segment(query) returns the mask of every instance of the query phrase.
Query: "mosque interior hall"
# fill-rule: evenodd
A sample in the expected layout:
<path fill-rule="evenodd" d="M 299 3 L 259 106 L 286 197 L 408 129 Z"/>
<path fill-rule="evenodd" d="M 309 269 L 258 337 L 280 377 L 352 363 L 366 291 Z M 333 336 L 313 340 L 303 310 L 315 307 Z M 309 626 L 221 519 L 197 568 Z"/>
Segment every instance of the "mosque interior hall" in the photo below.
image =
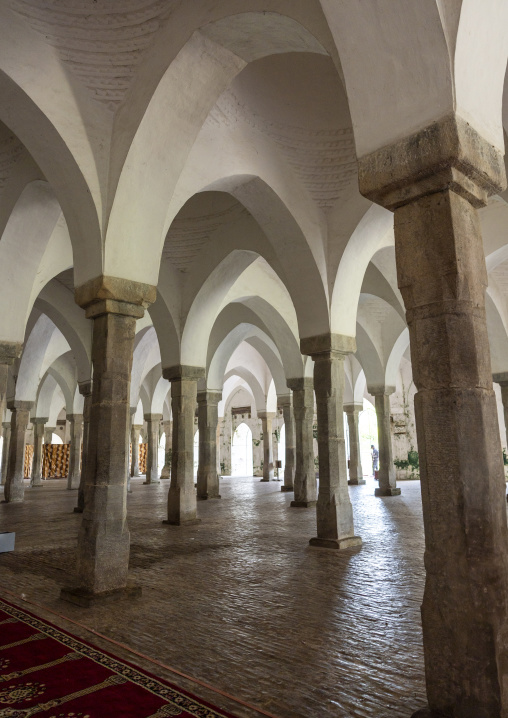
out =
<path fill-rule="evenodd" d="M 508 1 L 494 0 L 6 0 L 0 3 L 0 717 L 109 718 L 508 718 L 508 198 L 505 147 L 508 129 Z"/>

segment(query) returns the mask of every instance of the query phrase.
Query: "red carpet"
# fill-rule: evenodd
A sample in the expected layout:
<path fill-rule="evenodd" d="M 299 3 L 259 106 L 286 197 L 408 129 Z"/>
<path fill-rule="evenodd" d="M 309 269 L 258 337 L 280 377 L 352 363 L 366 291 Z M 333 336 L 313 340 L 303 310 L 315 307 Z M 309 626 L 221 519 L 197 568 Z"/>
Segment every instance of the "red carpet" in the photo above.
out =
<path fill-rule="evenodd" d="M 168 716 L 180 716 L 184 718 L 235 718 L 231 714 L 215 708 L 175 686 L 74 636 L 26 611 L 0 599 L 0 718 L 97 718 L 164 718 Z"/>

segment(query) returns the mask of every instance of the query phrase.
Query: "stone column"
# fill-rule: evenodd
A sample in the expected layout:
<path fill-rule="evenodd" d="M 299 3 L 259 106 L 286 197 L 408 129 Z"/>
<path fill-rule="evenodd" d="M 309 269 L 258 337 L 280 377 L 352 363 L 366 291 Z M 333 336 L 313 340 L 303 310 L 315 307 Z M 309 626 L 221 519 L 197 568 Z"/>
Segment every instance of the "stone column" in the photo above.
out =
<path fill-rule="evenodd" d="M 172 421 L 165 421 L 163 425 L 165 437 L 165 461 L 164 466 L 161 472 L 160 479 L 170 479 L 171 473 L 171 464 L 172 442 Z"/>
<path fill-rule="evenodd" d="M 147 449 L 146 478 L 143 484 L 160 484 L 158 469 L 159 428 L 162 414 L 154 413 L 144 414 L 144 418 L 147 423 Z"/>
<path fill-rule="evenodd" d="M 76 302 L 86 308 L 86 317 L 93 319 L 92 354 L 93 377 L 92 400 L 85 472 L 85 491 L 83 517 L 78 537 L 77 566 L 78 588 L 62 590 L 61 597 L 81 605 L 88 606 L 100 600 L 131 591 L 127 584 L 130 542 L 126 513 L 127 481 L 127 434 L 130 423 L 130 382 L 136 322 L 144 313 L 144 307 L 155 299 L 155 287 L 110 277 L 101 277 L 76 290 Z M 116 295 L 118 299 L 104 298 Z"/>
<path fill-rule="evenodd" d="M 173 425 L 171 479 L 168 495 L 168 518 L 165 523 L 177 525 L 198 523 L 196 492 L 194 486 L 194 422 L 197 398 L 197 380 L 204 377 L 204 370 L 198 367 L 179 366 L 163 369 L 163 376 L 171 382 L 171 390 Z"/>
<path fill-rule="evenodd" d="M 3 444 L 2 459 L 1 466 L 0 481 L 0 485 L 5 483 L 7 471 L 8 458 L 9 452 L 9 447 L 11 431 L 11 421 L 7 422 L 2 422 L 4 443 Z"/>
<path fill-rule="evenodd" d="M 4 494 L 6 502 L 20 502 L 24 500 L 24 464 L 26 440 L 26 432 L 30 417 L 30 410 L 33 404 L 32 402 L 16 400 L 8 403 L 8 407 L 11 411 L 11 437 L 9 447 L 9 453 Z"/>
<path fill-rule="evenodd" d="M 363 478 L 363 470 L 361 462 L 359 431 L 359 415 L 363 408 L 362 404 L 352 403 L 354 404 L 345 404 L 343 408 L 347 416 L 349 432 L 350 453 L 349 466 L 349 485 L 364 485 L 366 482 Z"/>
<path fill-rule="evenodd" d="M 496 401 L 493 391 L 485 306 L 487 276 L 477 207 L 485 206 L 489 194 L 500 192 L 506 185 L 503 155 L 463 120 L 451 114 L 418 133 L 359 160 L 361 192 L 372 200 L 395 211 L 394 224 L 398 284 L 405 304 L 410 340 L 413 375 L 418 392 L 415 401 L 425 537 L 426 583 L 422 607 L 423 638 L 429 715 L 501 717 L 508 714 L 508 539 L 504 473 L 500 449 Z"/>
<path fill-rule="evenodd" d="M 281 487 L 282 492 L 294 491 L 294 486 L 296 459 L 295 426 L 293 408 L 293 400 L 290 394 L 278 397 L 278 404 L 282 407 L 284 420 L 285 432 L 285 456 L 284 483 Z"/>
<path fill-rule="evenodd" d="M 314 461 L 313 433 L 314 397 L 313 380 L 310 378 L 288 379 L 288 386 L 293 392 L 293 412 L 295 424 L 295 437 L 296 455 L 294 485 L 294 499 L 291 503 L 291 507 L 315 507 L 317 498 L 317 490 L 316 473 Z"/>
<path fill-rule="evenodd" d="M 219 477 L 216 469 L 217 463 L 217 436 L 218 414 L 218 404 L 222 396 L 221 392 L 215 391 L 205 391 L 197 393 L 198 411 L 199 451 L 199 460 L 197 478 L 197 496 L 199 500 L 221 498 L 219 492 Z"/>
<path fill-rule="evenodd" d="M 76 490 L 79 488 L 81 472 L 81 454 L 83 435 L 83 415 L 79 414 L 70 414 L 66 416 L 70 424 L 70 431 L 71 437 L 70 444 L 69 467 L 67 485 L 67 490 Z"/>
<path fill-rule="evenodd" d="M 273 450 L 272 421 L 275 416 L 274 412 L 264 412 L 257 412 L 258 418 L 260 418 L 262 422 L 263 442 L 263 477 L 260 482 L 266 482 L 274 480 Z"/>
<path fill-rule="evenodd" d="M 131 473 L 130 471 L 132 477 L 140 477 L 139 466 L 139 442 L 140 434 L 143 428 L 143 425 L 137 425 L 133 424 L 131 430 L 131 444 L 132 448 L 131 465 Z"/>
<path fill-rule="evenodd" d="M 310 540 L 310 545 L 327 548 L 340 549 L 361 545 L 361 538 L 354 534 L 353 512 L 348 490 L 343 414 L 344 372 L 344 360 L 346 355 L 356 350 L 354 338 L 332 334 L 305 339 L 301 341 L 302 351 L 311 355 L 314 360 L 314 386 L 317 409 L 319 465 L 319 490 L 317 504 L 317 537 Z"/>
<path fill-rule="evenodd" d="M 9 368 L 21 354 L 23 344 L 15 342 L 0 342 L 0 436 L 5 435 L 2 430 L 10 427 L 11 422 L 4 422 L 7 404 L 7 397 Z M 2 459 L 2 470 L 0 476 L 0 485 L 5 482 L 7 464 L 4 471 Z M 6 443 L 4 437 L 4 446 L 3 453 L 7 462 L 6 449 Z M 7 423 L 8 427 L 4 426 Z"/>
<path fill-rule="evenodd" d="M 88 461 L 88 444 L 90 425 L 90 419 L 92 399 L 92 381 L 85 381 L 78 384 L 80 394 L 84 397 L 83 416 L 83 430 L 82 443 L 83 447 L 81 465 L 81 471 L 78 491 L 77 506 L 73 508 L 75 513 L 82 513 L 84 508 L 85 494 L 85 487 L 86 465 Z"/>
<path fill-rule="evenodd" d="M 56 426 L 48 427 L 46 426 L 44 430 L 44 444 L 51 444 L 52 442 L 52 434 L 55 432 Z"/>
<path fill-rule="evenodd" d="M 378 472 L 379 486 L 375 490 L 375 496 L 396 496 L 401 494 L 401 490 L 396 485 L 396 473 L 393 461 L 391 430 L 390 397 L 394 390 L 376 389 L 369 389 L 370 393 L 375 397 L 375 406 L 377 419 L 379 451 L 379 468 Z"/>
<path fill-rule="evenodd" d="M 34 448 L 32 468 L 31 483 L 31 487 L 38 487 L 43 486 L 42 475 L 43 453 L 43 447 L 44 427 L 49 418 L 32 418 L 31 422 L 33 426 L 34 442 Z"/>

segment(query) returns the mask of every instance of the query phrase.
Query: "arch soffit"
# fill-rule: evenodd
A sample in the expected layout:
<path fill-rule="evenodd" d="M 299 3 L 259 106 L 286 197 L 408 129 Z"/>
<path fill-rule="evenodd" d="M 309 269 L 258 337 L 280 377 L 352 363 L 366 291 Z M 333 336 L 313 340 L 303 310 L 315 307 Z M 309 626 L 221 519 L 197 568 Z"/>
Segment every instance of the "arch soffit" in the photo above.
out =
<path fill-rule="evenodd" d="M 67 220 L 72 240 L 78 283 L 102 273 L 102 249 L 100 223 L 102 212 L 100 177 L 102 170 L 98 147 L 94 147 L 91 137 L 106 137 L 106 129 L 100 108 L 91 104 L 83 88 L 65 69 L 52 48 L 14 12 L 4 3 L 0 7 L 0 93 L 3 100 L 0 110 L 0 120 L 15 133 L 28 150 L 52 186 Z M 42 72 L 46 81 L 40 81 Z"/>
<path fill-rule="evenodd" d="M 22 341 L 27 320 L 31 307 L 30 303 L 32 290 L 46 247 L 61 213 L 59 205 L 47 182 L 35 181 L 25 187 L 14 207 L 7 223 L 0 242 L 0 284 L 2 295 L 2 340 Z"/>
<path fill-rule="evenodd" d="M 254 399 L 256 411 L 263 411 L 266 407 L 266 402 L 264 393 L 262 388 L 255 376 L 250 371 L 244 367 L 235 367 L 227 372 L 224 376 L 224 383 L 226 383 L 228 379 L 235 375 L 246 382 Z"/>
<path fill-rule="evenodd" d="M 15 398 L 21 401 L 34 401 L 41 376 L 57 357 L 69 350 L 69 346 L 61 333 L 47 315 L 41 314 L 36 321 L 25 343 L 18 370 Z"/>
<path fill-rule="evenodd" d="M 121 276 L 155 285 L 162 246 L 165 214 L 180 174 L 197 135 L 216 100 L 248 62 L 272 53 L 300 50 L 327 53 L 319 41 L 300 23 L 295 33 L 295 21 L 281 13 L 268 14 L 266 5 L 249 18 L 246 6 L 240 14 L 237 7 L 231 4 L 231 18 L 210 22 L 210 15 L 201 21 L 208 26 L 192 33 L 185 43 L 177 43 L 179 50 L 161 76 L 147 103 L 145 87 L 140 97 L 144 110 L 131 98 L 131 104 L 137 105 L 137 122 L 131 123 L 125 109 L 118 115 L 122 117 L 122 128 L 129 123 L 131 132 L 122 132 L 123 138 L 132 137 L 128 150 L 119 148 L 113 163 L 113 186 L 109 188 L 112 201 L 105 252 L 106 274 L 109 266 L 122 267 Z M 140 252 L 137 238 L 142 234 L 159 238 L 159 246 L 148 252 Z M 136 205 L 149 208 L 149 212 L 129 211 Z M 256 23 L 267 26 L 264 33 L 255 32 Z M 286 32 L 276 32 L 275 26 L 285 22 Z M 222 44 L 227 36 L 233 44 L 229 49 Z M 325 22 L 319 29 L 330 39 Z M 224 34 L 224 23 L 234 35 Z M 122 236 L 122 247 L 113 238 Z M 149 173 L 151 182 L 142 181 Z M 284 10 L 290 15 L 288 3 Z M 135 261 L 129 262 L 126 257 L 132 257 Z"/>

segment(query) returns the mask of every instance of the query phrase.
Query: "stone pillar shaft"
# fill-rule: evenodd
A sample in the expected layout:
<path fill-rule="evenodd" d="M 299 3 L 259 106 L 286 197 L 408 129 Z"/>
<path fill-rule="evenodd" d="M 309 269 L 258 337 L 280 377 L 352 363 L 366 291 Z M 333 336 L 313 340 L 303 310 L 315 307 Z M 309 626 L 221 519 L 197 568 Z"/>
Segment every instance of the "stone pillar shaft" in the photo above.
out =
<path fill-rule="evenodd" d="M 11 421 L 7 422 L 2 422 L 3 432 L 3 444 L 2 457 L 0 479 L 0 485 L 5 484 L 6 478 L 8 461 L 9 451 L 10 438 L 11 434 Z"/>
<path fill-rule="evenodd" d="M 266 482 L 274 480 L 273 449 L 272 421 L 276 413 L 270 412 L 258 412 L 258 418 L 261 418 L 262 423 L 263 441 L 263 475 L 262 482 Z"/>
<path fill-rule="evenodd" d="M 160 484 L 158 469 L 159 428 L 162 414 L 145 414 L 144 418 L 147 423 L 147 438 L 148 436 L 146 471 L 146 478 L 144 484 Z"/>
<path fill-rule="evenodd" d="M 217 471 L 217 436 L 218 414 L 218 403 L 221 399 L 221 392 L 207 391 L 197 393 L 198 409 L 199 453 L 199 461 L 197 477 L 197 495 L 200 500 L 220 498 L 219 489 L 219 477 Z"/>
<path fill-rule="evenodd" d="M 290 380 L 290 387 L 293 391 L 293 412 L 295 424 L 295 437 L 296 455 L 294 485 L 294 499 L 291 503 L 291 507 L 312 507 L 316 505 L 317 493 L 316 470 L 314 460 L 313 432 L 314 412 L 314 392 L 312 379 L 307 378 L 298 380 Z"/>
<path fill-rule="evenodd" d="M 34 439 L 34 449 L 32 466 L 31 485 L 33 487 L 43 486 L 42 476 L 43 460 L 43 440 L 45 428 L 45 423 L 47 422 L 47 418 L 33 418 L 32 420 Z"/>
<path fill-rule="evenodd" d="M 418 391 L 415 400 L 425 538 L 426 583 L 422 607 L 423 636 L 427 694 L 432 715 L 497 717 L 508 713 L 508 541 L 504 473 L 500 449 L 496 401 L 493 390 L 485 308 L 486 268 L 477 207 L 486 205 L 487 196 L 507 186 L 502 154 L 458 116 L 450 115 L 412 136 L 360 160 L 359 168 L 361 193 L 393 210 L 398 285 L 403 296 L 410 339 L 413 376 Z"/>
<path fill-rule="evenodd" d="M 70 433 L 71 437 L 70 446 L 69 467 L 67 485 L 67 490 L 75 490 L 79 489 L 81 474 L 81 458 L 83 435 L 83 415 L 79 414 L 73 414 L 66 416 L 70 423 Z"/>
<path fill-rule="evenodd" d="M 311 545 L 334 548 L 346 548 L 361 544 L 361 539 L 354 535 L 353 511 L 348 491 L 343 415 L 344 369 L 344 354 L 332 350 L 314 355 L 314 384 L 317 408 L 318 427 L 319 475 L 319 490 L 317 504 L 317 538 L 311 540 Z"/>
<path fill-rule="evenodd" d="M 6 502 L 21 502 L 24 498 L 24 464 L 26 440 L 26 431 L 29 421 L 32 402 L 20 401 L 16 401 L 8 407 L 12 410 L 11 419 L 11 437 L 9 447 L 9 453 L 6 480 L 4 492 Z"/>
<path fill-rule="evenodd" d="M 130 418 L 129 405 L 130 375 L 135 334 L 136 316 L 108 312 L 106 308 L 94 317 L 92 352 L 93 370 L 93 389 L 87 452 L 83 517 L 78 539 L 77 571 L 80 588 L 87 593 L 100 594 L 126 588 L 129 557 L 129 534 L 126 517 L 126 436 Z M 125 312 L 129 307 L 121 307 Z"/>
<path fill-rule="evenodd" d="M 396 485 L 396 474 L 393 459 L 391 431 L 391 425 L 390 402 L 389 393 L 385 392 L 374 392 L 378 431 L 379 455 L 379 468 L 378 472 L 379 486 L 375 490 L 375 496 L 393 496 L 400 495 L 401 491 Z"/>
<path fill-rule="evenodd" d="M 285 492 L 294 491 L 294 486 L 296 462 L 295 422 L 294 418 L 292 397 L 288 396 L 282 404 L 285 430 L 285 456 L 284 483 L 280 490 Z"/>
<path fill-rule="evenodd" d="M 184 375 L 174 376 L 165 374 L 166 378 L 170 378 L 172 406 L 173 426 L 171 480 L 168 496 L 168 516 L 167 523 L 177 525 L 193 523 L 198 523 L 196 493 L 194 486 L 194 422 L 197 398 L 197 379 L 193 377 L 188 378 Z"/>
<path fill-rule="evenodd" d="M 495 397 L 492 388 L 484 293 L 487 281 L 483 249 L 477 212 L 465 198 L 446 190 L 420 199 L 395 211 L 395 232 L 399 284 L 405 301 L 410 337 L 414 381 L 418 389 L 415 400 L 426 545 L 426 586 L 422 609 L 428 698 L 432 708 L 468 701 L 482 705 L 501 701 L 496 665 L 502 670 L 501 655 L 508 666 L 507 631 L 508 551 L 504 494 L 504 473 L 500 455 Z M 458 646 L 465 629 L 468 634 L 468 643 L 478 659 Z M 508 690 L 502 701 L 508 711 Z M 504 669 L 504 684 L 508 684 L 508 669 Z M 419 245 L 421 241 L 427 248 L 425 255 Z"/>
<path fill-rule="evenodd" d="M 361 485 L 366 483 L 363 477 L 363 470 L 361 462 L 361 458 L 359 432 L 359 415 L 363 408 L 362 404 L 349 404 L 344 406 L 348 421 L 350 453 L 349 466 L 349 479 L 348 483 L 351 485 Z"/>
<path fill-rule="evenodd" d="M 165 461 L 164 466 L 161 472 L 160 479 L 170 479 L 171 471 L 172 438 L 172 421 L 165 421 L 163 425 L 165 437 Z"/>
<path fill-rule="evenodd" d="M 85 494 L 85 485 L 86 467 L 88 460 L 88 452 L 89 436 L 92 399 L 92 381 L 79 383 L 79 390 L 81 395 L 84 396 L 83 415 L 83 427 L 82 444 L 83 448 L 82 452 L 81 469 L 78 491 L 77 505 L 74 509 L 74 513 L 82 513 L 84 508 Z"/>

